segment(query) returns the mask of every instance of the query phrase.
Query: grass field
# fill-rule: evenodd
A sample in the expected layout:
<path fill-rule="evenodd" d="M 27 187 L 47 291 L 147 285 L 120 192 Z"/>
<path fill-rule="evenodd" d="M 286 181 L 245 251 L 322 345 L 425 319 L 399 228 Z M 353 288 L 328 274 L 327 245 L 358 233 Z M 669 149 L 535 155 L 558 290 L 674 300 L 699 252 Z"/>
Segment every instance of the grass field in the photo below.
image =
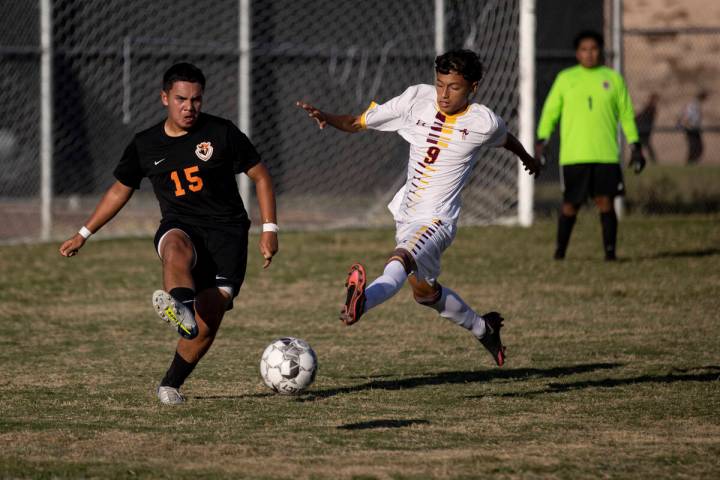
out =
<path fill-rule="evenodd" d="M 659 165 L 651 164 L 639 175 L 635 175 L 626 167 L 624 174 L 626 189 L 625 204 L 628 211 L 636 213 L 653 214 L 707 214 L 720 212 L 720 164 L 707 164 L 690 166 L 682 165 Z M 536 212 L 543 216 L 555 215 L 559 207 L 561 200 L 559 180 L 555 179 L 548 173 L 536 183 L 535 194 L 535 204 Z"/>
<path fill-rule="evenodd" d="M 270 271 L 262 271 L 258 253 L 252 250 L 246 283 L 214 346 L 183 389 L 190 402 L 181 407 L 162 407 L 153 393 L 170 360 L 176 338 L 154 315 L 148 299 L 160 283 L 160 268 L 149 240 L 91 241 L 77 258 L 61 259 L 55 245 L 0 247 L 0 326 L 0 478 L 193 478 L 441 479 L 502 478 L 720 478 L 720 216 L 630 217 L 621 223 L 618 263 L 603 263 L 597 215 L 584 212 L 578 223 L 566 262 L 551 261 L 555 225 L 546 219 L 530 229 L 495 227 L 462 229 L 444 259 L 443 281 L 481 311 L 496 309 L 505 314 L 509 362 L 500 370 L 468 333 L 414 303 L 407 289 L 348 329 L 337 321 L 345 270 L 354 260 L 364 260 L 370 276 L 376 276 L 393 244 L 393 231 L 381 230 L 281 234 L 281 250 Z M 320 364 L 317 380 L 306 395 L 291 399 L 270 393 L 258 376 L 259 354 L 271 340 L 284 334 L 305 338 L 316 349 Z"/>

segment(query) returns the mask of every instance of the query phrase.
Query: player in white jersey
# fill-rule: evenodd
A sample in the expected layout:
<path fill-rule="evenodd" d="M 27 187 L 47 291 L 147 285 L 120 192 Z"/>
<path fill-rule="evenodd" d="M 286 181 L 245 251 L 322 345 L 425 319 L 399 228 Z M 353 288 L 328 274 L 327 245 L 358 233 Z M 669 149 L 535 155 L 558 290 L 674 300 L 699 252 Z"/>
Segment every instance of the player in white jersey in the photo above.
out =
<path fill-rule="evenodd" d="M 531 174 L 539 173 L 540 165 L 507 130 L 504 121 L 486 106 L 470 102 L 470 97 L 476 93 L 482 74 L 482 66 L 476 54 L 468 50 L 455 50 L 436 57 L 436 85 L 413 85 L 400 95 L 380 105 L 373 102 L 360 116 L 328 114 L 304 102 L 297 102 L 322 129 L 328 124 L 340 130 L 352 133 L 368 129 L 397 132 L 410 144 L 409 159 L 406 183 L 395 196 L 389 206 L 396 222 L 396 248 L 389 258 L 382 275 L 365 288 L 366 278 L 364 267 L 358 263 L 351 266 L 347 281 L 347 299 L 339 318 L 347 325 L 355 323 L 364 313 L 395 295 L 408 279 L 417 302 L 434 309 L 442 316 L 469 330 L 490 352 L 499 367 L 505 362 L 505 349 L 499 337 L 503 319 L 497 311 L 479 315 L 463 301 L 458 294 L 438 282 L 441 255 L 453 242 L 461 206 L 460 194 L 467 181 L 481 147 L 504 147 L 518 156 L 526 170 Z"/>

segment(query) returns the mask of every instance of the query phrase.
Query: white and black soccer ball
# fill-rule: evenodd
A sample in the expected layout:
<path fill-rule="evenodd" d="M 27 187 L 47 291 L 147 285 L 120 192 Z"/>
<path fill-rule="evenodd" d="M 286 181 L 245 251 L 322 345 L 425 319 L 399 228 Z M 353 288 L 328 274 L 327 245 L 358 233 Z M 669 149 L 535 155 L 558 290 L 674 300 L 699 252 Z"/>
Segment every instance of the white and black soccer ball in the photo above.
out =
<path fill-rule="evenodd" d="M 315 378 L 318 364 L 315 352 L 305 340 L 292 337 L 282 337 L 270 343 L 264 351 L 260 363 L 260 373 L 265 384 L 279 394 L 288 395 L 299 394 L 311 385 Z"/>

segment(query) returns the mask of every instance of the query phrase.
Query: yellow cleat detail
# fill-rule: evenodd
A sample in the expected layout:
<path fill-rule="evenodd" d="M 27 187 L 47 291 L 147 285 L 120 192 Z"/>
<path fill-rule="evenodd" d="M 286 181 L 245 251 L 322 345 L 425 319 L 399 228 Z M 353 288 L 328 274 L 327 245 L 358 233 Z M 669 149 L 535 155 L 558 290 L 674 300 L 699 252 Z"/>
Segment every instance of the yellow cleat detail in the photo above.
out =
<path fill-rule="evenodd" d="M 193 317 L 192 312 L 172 298 L 168 293 L 162 290 L 159 290 L 153 293 L 152 301 L 156 311 L 160 317 L 177 331 L 183 338 L 190 339 L 195 338 L 198 333 L 197 323 Z"/>
<path fill-rule="evenodd" d="M 191 334 L 190 330 L 186 327 L 180 322 L 178 320 L 175 314 L 172 309 L 169 307 L 165 309 L 165 311 L 166 315 L 171 319 L 174 324 L 188 334 Z"/>

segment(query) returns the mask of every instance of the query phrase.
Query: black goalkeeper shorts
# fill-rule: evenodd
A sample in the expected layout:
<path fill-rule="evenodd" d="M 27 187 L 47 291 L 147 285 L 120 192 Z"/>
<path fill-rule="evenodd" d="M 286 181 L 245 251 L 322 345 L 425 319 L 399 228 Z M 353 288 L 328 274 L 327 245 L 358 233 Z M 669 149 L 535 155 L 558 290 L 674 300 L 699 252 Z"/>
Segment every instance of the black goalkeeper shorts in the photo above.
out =
<path fill-rule="evenodd" d="M 561 170 L 561 182 L 563 193 L 563 201 L 577 205 L 583 204 L 589 198 L 604 196 L 612 197 L 623 195 L 625 191 L 621 167 L 618 163 L 609 164 L 605 163 L 586 163 L 587 164 L 564 165 Z"/>
<path fill-rule="evenodd" d="M 215 287 L 230 286 L 233 290 L 233 298 L 238 295 L 240 287 L 243 283 L 246 271 L 248 248 L 248 235 L 249 225 L 234 225 L 211 227 L 200 227 L 176 220 L 162 220 L 154 239 L 155 248 L 158 252 L 159 243 L 164 234 L 173 229 L 179 229 L 187 235 L 193 244 L 195 252 L 195 261 L 191 271 L 196 292 Z M 229 303 L 228 310 L 232 308 L 232 302 Z"/>

